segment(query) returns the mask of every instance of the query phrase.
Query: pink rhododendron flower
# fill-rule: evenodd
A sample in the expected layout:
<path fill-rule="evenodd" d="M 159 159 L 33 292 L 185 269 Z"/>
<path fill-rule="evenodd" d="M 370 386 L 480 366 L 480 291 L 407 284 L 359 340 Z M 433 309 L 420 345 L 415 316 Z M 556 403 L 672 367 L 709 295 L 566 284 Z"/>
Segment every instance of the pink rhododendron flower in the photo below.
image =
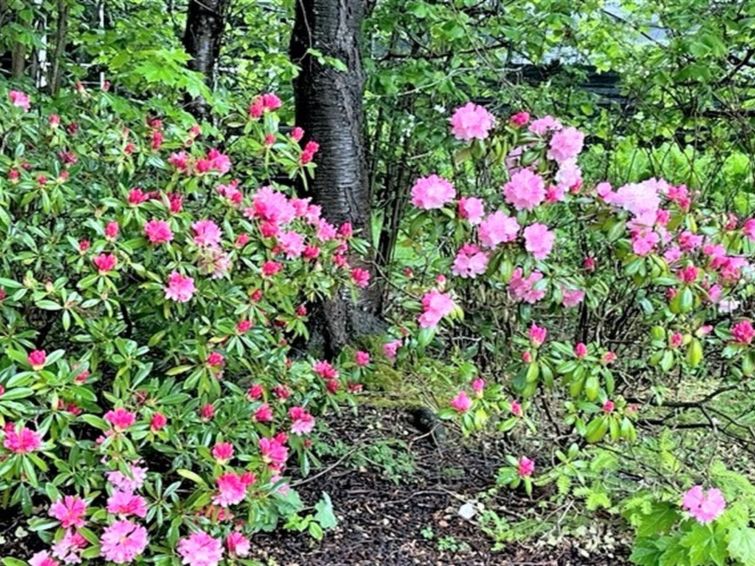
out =
<path fill-rule="evenodd" d="M 602 403 L 602 408 L 603 412 L 608 414 L 613 412 L 615 408 L 615 404 L 612 400 L 608 399 L 607 399 Z"/>
<path fill-rule="evenodd" d="M 519 459 L 517 469 L 517 473 L 520 477 L 525 478 L 529 477 L 533 474 L 535 469 L 535 465 L 534 461 L 525 456 L 523 456 Z"/>
<path fill-rule="evenodd" d="M 288 259 L 291 259 L 300 257 L 304 251 L 305 247 L 305 241 L 304 236 L 294 231 L 282 232 L 277 237 L 278 243 Z"/>
<path fill-rule="evenodd" d="M 104 231 L 106 239 L 111 240 L 115 240 L 120 232 L 120 227 L 117 221 L 111 221 L 106 224 Z"/>
<path fill-rule="evenodd" d="M 186 151 L 181 151 L 172 153 L 167 160 L 169 164 L 173 166 L 176 170 L 184 172 L 188 170 L 189 156 Z"/>
<path fill-rule="evenodd" d="M 357 366 L 362 367 L 367 366 L 370 362 L 370 357 L 369 353 L 362 351 L 356 351 L 355 354 L 355 362 Z"/>
<path fill-rule="evenodd" d="M 542 345 L 545 341 L 547 337 L 548 333 L 546 328 L 537 326 L 535 323 L 532 323 L 529 330 L 528 335 L 531 342 L 533 346 L 538 347 Z"/>
<path fill-rule="evenodd" d="M 50 507 L 48 514 L 52 517 L 60 521 L 62 527 L 66 529 L 73 527 L 80 528 L 84 526 L 87 506 L 86 502 L 81 498 L 77 496 L 64 496 L 53 503 Z"/>
<path fill-rule="evenodd" d="M 37 432 L 25 427 L 15 425 L 11 422 L 7 422 L 4 428 L 5 439 L 3 444 L 5 448 L 16 454 L 26 454 L 38 450 L 41 446 L 41 436 Z"/>
<path fill-rule="evenodd" d="M 45 367 L 47 359 L 46 352 L 43 350 L 35 350 L 30 352 L 27 356 L 27 363 L 36 371 L 43 369 Z"/>
<path fill-rule="evenodd" d="M 226 547 L 229 553 L 233 557 L 240 557 L 242 558 L 248 556 L 250 551 L 250 540 L 237 530 L 228 534 L 226 538 Z"/>
<path fill-rule="evenodd" d="M 583 182 L 581 169 L 577 164 L 576 159 L 572 159 L 561 162 L 554 179 L 559 193 L 552 195 L 550 199 L 546 197 L 549 202 L 560 201 L 564 200 L 564 191 L 569 190 L 576 193 L 581 187 Z"/>
<path fill-rule="evenodd" d="M 452 273 L 457 276 L 464 278 L 474 278 L 486 272 L 489 258 L 487 254 L 483 252 L 476 246 L 472 244 L 465 244 L 458 252 L 454 261 L 452 269 Z"/>
<path fill-rule="evenodd" d="M 664 252 L 663 256 L 667 263 L 671 264 L 676 262 L 681 258 L 683 254 L 680 248 L 676 246 L 671 246 Z"/>
<path fill-rule="evenodd" d="M 153 219 L 144 224 L 144 233 L 151 244 L 157 245 L 167 243 L 173 239 L 173 234 L 168 223 L 162 220 L 157 220 Z"/>
<path fill-rule="evenodd" d="M 678 277 L 683 283 L 688 284 L 694 283 L 697 279 L 699 275 L 699 269 L 693 265 L 689 265 L 681 269 L 677 274 Z"/>
<path fill-rule="evenodd" d="M 111 271 L 116 267 L 117 263 L 117 257 L 113 254 L 109 254 L 101 253 L 93 258 L 93 263 L 97 268 L 99 273 L 103 274 L 107 273 Z"/>
<path fill-rule="evenodd" d="M 283 268 L 283 264 L 270 260 L 263 263 L 261 271 L 263 277 L 271 277 L 275 275 L 280 272 Z"/>
<path fill-rule="evenodd" d="M 52 545 L 52 555 L 60 559 L 67 564 L 74 564 L 81 563 L 81 552 L 87 545 L 87 540 L 79 533 L 73 529 L 69 529 L 65 533 L 62 539 Z"/>
<path fill-rule="evenodd" d="M 522 406 L 520 402 L 516 400 L 512 401 L 510 406 L 510 410 L 513 415 L 517 417 L 522 417 L 523 415 L 523 410 Z"/>
<path fill-rule="evenodd" d="M 165 196 L 167 196 L 169 203 L 169 209 L 172 214 L 177 214 L 182 211 L 183 205 L 183 195 L 176 193 L 169 193 Z"/>
<path fill-rule="evenodd" d="M 303 138 L 305 133 L 304 129 L 298 126 L 297 126 L 291 129 L 290 136 L 295 142 L 299 142 Z"/>
<path fill-rule="evenodd" d="M 597 263 L 594 257 L 585 257 L 583 260 L 582 264 L 583 268 L 586 271 L 591 272 L 595 271 Z"/>
<path fill-rule="evenodd" d="M 118 564 L 125 564 L 131 562 L 145 550 L 148 542 L 147 530 L 133 522 L 128 520 L 119 520 L 104 529 L 103 533 L 100 539 L 100 553 L 105 559 Z"/>
<path fill-rule="evenodd" d="M 750 218 L 744 222 L 742 229 L 743 234 L 750 240 L 755 242 L 755 218 Z"/>
<path fill-rule="evenodd" d="M 30 109 L 30 99 L 28 95 L 20 91 L 12 90 L 8 94 L 9 102 L 14 106 L 22 109 L 27 113 Z"/>
<path fill-rule="evenodd" d="M 478 234 L 482 245 L 489 248 L 493 248 L 501 243 L 506 243 L 515 240 L 520 228 L 516 218 L 508 216 L 501 211 L 496 211 L 483 220 L 478 229 Z"/>
<path fill-rule="evenodd" d="M 193 223 L 192 228 L 194 235 L 193 241 L 196 245 L 201 246 L 214 247 L 219 245 L 222 236 L 222 232 L 219 226 L 214 221 L 205 219 Z"/>
<path fill-rule="evenodd" d="M 163 429 L 167 424 L 168 420 L 166 416 L 161 413 L 157 412 L 151 417 L 150 424 L 150 428 L 152 432 L 156 432 Z"/>
<path fill-rule="evenodd" d="M 309 140 L 306 144 L 302 151 L 298 162 L 302 165 L 306 165 L 310 163 L 319 149 L 319 144 L 313 140 Z"/>
<path fill-rule="evenodd" d="M 683 494 L 682 507 L 701 524 L 707 524 L 717 519 L 723 512 L 726 506 L 726 502 L 721 491 L 715 488 L 711 488 L 706 492 L 700 485 L 696 485 Z"/>
<path fill-rule="evenodd" d="M 256 409 L 253 415 L 253 419 L 257 422 L 273 422 L 274 416 L 272 409 L 269 404 L 264 403 Z"/>
<path fill-rule="evenodd" d="M 434 174 L 429 176 L 418 179 L 415 183 L 411 191 L 413 205 L 422 209 L 440 209 L 451 201 L 456 197 L 456 191 L 453 185 L 447 180 Z"/>
<path fill-rule="evenodd" d="M 288 449 L 283 442 L 280 441 L 276 438 L 264 438 L 264 437 L 259 440 L 259 448 L 264 462 L 268 464 L 272 468 L 277 470 L 282 468 L 288 457 Z"/>
<path fill-rule="evenodd" d="M 685 252 L 689 252 L 693 251 L 702 245 L 704 239 L 702 235 L 697 235 L 689 231 L 685 231 L 680 234 L 678 238 L 678 242 L 681 249 Z"/>
<path fill-rule="evenodd" d="M 461 391 L 451 400 L 450 405 L 453 409 L 460 413 L 464 413 L 470 409 L 472 405 L 472 401 L 469 397 L 465 391 Z"/>
<path fill-rule="evenodd" d="M 130 465 L 131 476 L 130 477 L 118 470 L 109 472 L 107 474 L 108 482 L 117 489 L 126 492 L 134 492 L 142 487 L 146 478 L 147 469 L 136 465 Z"/>
<path fill-rule="evenodd" d="M 659 192 L 663 189 L 663 184 L 654 178 L 640 183 L 633 183 L 627 184 L 619 188 L 610 198 L 606 197 L 607 201 L 628 211 L 634 216 L 634 220 L 638 223 L 649 227 L 654 225 L 656 220 L 657 214 L 660 204 L 660 199 Z"/>
<path fill-rule="evenodd" d="M 225 358 L 221 352 L 213 351 L 207 357 L 206 362 L 208 366 L 216 368 L 223 366 L 225 362 Z"/>
<path fill-rule="evenodd" d="M 422 301 L 423 312 L 419 317 L 419 323 L 422 328 L 429 328 L 437 326 L 441 319 L 451 313 L 455 309 L 455 304 L 449 294 L 440 292 L 436 290 L 431 290 L 423 296 Z"/>
<path fill-rule="evenodd" d="M 222 559 L 223 553 L 223 549 L 221 541 L 202 531 L 198 531 L 190 535 L 179 540 L 177 547 L 178 554 L 182 557 L 182 564 L 190 566 L 217 566 Z"/>
<path fill-rule="evenodd" d="M 511 294 L 516 300 L 526 302 L 532 304 L 542 299 L 546 295 L 546 290 L 539 283 L 543 278 L 543 274 L 536 271 L 532 272 L 528 277 L 524 278 L 522 268 L 517 267 L 512 274 L 511 280 L 509 282 L 508 289 Z"/>
<path fill-rule="evenodd" d="M 582 151 L 584 139 L 584 134 L 573 127 L 567 127 L 555 133 L 552 137 L 549 145 L 548 158 L 552 159 L 560 163 L 576 158 L 578 154 Z"/>
<path fill-rule="evenodd" d="M 296 217 L 296 210 L 285 194 L 275 190 L 271 187 L 263 187 L 256 192 L 252 198 L 252 207 L 245 212 L 245 215 L 267 221 L 279 226 L 284 226 L 290 223 Z"/>
<path fill-rule="evenodd" d="M 118 431 L 124 431 L 134 424 L 136 420 L 136 415 L 122 407 L 120 407 L 109 411 L 104 415 L 104 419 L 108 422 Z"/>
<path fill-rule="evenodd" d="M 601 362 L 605 365 L 607 365 L 614 362 L 617 358 L 617 354 L 611 351 L 607 351 L 602 355 Z"/>
<path fill-rule="evenodd" d="M 535 259 L 542 260 L 546 259 L 551 253 L 555 240 L 555 235 L 545 224 L 537 223 L 529 226 L 524 229 L 523 233 L 525 241 L 525 249 L 533 255 Z"/>
<path fill-rule="evenodd" d="M 484 215 L 484 203 L 481 199 L 474 197 L 461 197 L 458 202 L 458 213 L 460 218 L 465 219 L 472 225 L 476 225 L 480 223 Z"/>
<path fill-rule="evenodd" d="M 529 131 L 538 135 L 544 135 L 550 131 L 559 131 L 562 127 L 561 123 L 555 118 L 549 115 L 532 121 L 529 127 Z"/>
<path fill-rule="evenodd" d="M 581 359 L 587 356 L 588 352 L 587 347 L 584 343 L 581 342 L 576 344 L 574 348 L 574 353 L 577 358 Z"/>
<path fill-rule="evenodd" d="M 581 303 L 585 296 L 585 291 L 578 289 L 563 289 L 562 292 L 563 298 L 562 302 L 565 307 L 570 308 L 574 307 Z"/>
<path fill-rule="evenodd" d="M 231 460 L 234 454 L 234 448 L 232 444 L 228 442 L 219 442 L 214 445 L 212 450 L 212 454 L 215 459 L 220 463 L 226 463 Z"/>
<path fill-rule="evenodd" d="M 125 491 L 117 490 L 107 499 L 107 509 L 108 513 L 125 517 L 132 515 L 142 518 L 146 517 L 147 511 L 146 502 L 144 498 L 131 492 Z"/>
<path fill-rule="evenodd" d="M 480 378 L 477 378 L 472 381 L 471 385 L 472 389 L 477 397 L 482 397 L 484 390 L 486 384 L 484 379 Z"/>
<path fill-rule="evenodd" d="M 313 370 L 316 374 L 325 379 L 333 379 L 338 378 L 339 374 L 337 370 L 333 367 L 331 363 L 327 361 L 316 361 L 313 365 Z"/>
<path fill-rule="evenodd" d="M 58 566 L 59 562 L 52 557 L 48 551 L 41 551 L 34 554 L 29 560 L 29 566 Z"/>
<path fill-rule="evenodd" d="M 512 115 L 509 120 L 509 124 L 517 128 L 521 127 L 525 125 L 529 122 L 530 118 L 530 114 L 525 111 L 521 111 Z"/>
<path fill-rule="evenodd" d="M 504 185 L 503 190 L 504 196 L 506 201 L 518 210 L 532 210 L 544 201 L 545 197 L 545 185 L 544 180 L 540 176 L 529 169 L 521 169 L 512 175 L 510 180 Z"/>
<path fill-rule="evenodd" d="M 396 359 L 398 349 L 402 346 L 402 340 L 397 339 L 386 343 L 383 346 L 383 353 L 386 357 L 392 361 Z"/>
<path fill-rule="evenodd" d="M 365 269 L 359 268 L 354 268 L 351 272 L 351 277 L 352 281 L 356 286 L 361 288 L 365 288 L 369 286 L 370 276 L 370 272 Z"/>
<path fill-rule="evenodd" d="M 247 488 L 254 482 L 254 477 L 250 473 L 240 474 L 232 472 L 227 472 L 219 476 L 216 480 L 216 484 L 218 489 L 218 493 L 213 499 L 213 503 L 220 506 L 225 507 L 239 503 L 246 497 Z"/>
<path fill-rule="evenodd" d="M 755 330 L 752 324 L 749 320 L 744 320 L 734 324 L 731 328 L 732 339 L 737 343 L 745 345 L 751 344 L 755 335 Z"/>
<path fill-rule="evenodd" d="M 168 278 L 168 284 L 165 288 L 165 298 L 178 302 L 188 302 L 192 297 L 196 290 L 194 285 L 194 281 L 191 277 L 185 276 L 176 271 L 173 271 Z"/>
<path fill-rule="evenodd" d="M 469 102 L 463 106 L 456 109 L 450 120 L 453 135 L 456 139 L 466 141 L 476 139 L 483 140 L 487 138 L 494 124 L 495 120 L 494 116 L 487 110 L 483 107 Z"/>
<path fill-rule="evenodd" d="M 291 431 L 293 434 L 300 435 L 309 434 L 313 429 L 315 425 L 315 418 L 307 411 L 302 407 L 297 406 L 289 409 L 288 415 L 292 421 Z"/>
<path fill-rule="evenodd" d="M 653 252 L 660 240 L 659 234 L 651 230 L 643 230 L 637 232 L 632 235 L 632 246 L 633 252 L 639 256 L 645 256 Z"/>

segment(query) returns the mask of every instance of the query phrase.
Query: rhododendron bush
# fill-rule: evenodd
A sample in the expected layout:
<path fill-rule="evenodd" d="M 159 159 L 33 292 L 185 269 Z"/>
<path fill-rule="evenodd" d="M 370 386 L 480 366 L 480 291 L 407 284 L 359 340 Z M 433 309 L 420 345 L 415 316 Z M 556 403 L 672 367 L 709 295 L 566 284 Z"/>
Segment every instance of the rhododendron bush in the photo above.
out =
<path fill-rule="evenodd" d="M 61 116 L 21 92 L 2 93 L 0 135 L 0 415 L 0 498 L 4 512 L 37 516 L 28 523 L 45 543 L 31 564 L 73 563 L 100 558 L 119 564 L 143 560 L 208 565 L 249 555 L 249 536 L 304 512 L 304 504 L 286 479 L 289 465 L 308 473 L 311 446 L 320 413 L 358 389 L 370 357 L 338 367 L 294 352 L 290 344 L 307 336 L 308 305 L 342 288 L 366 284 L 364 272 L 351 268 L 352 228 L 328 224 L 317 207 L 274 180 L 305 179 L 313 170 L 318 144 L 299 145 L 303 131 L 279 126 L 280 99 L 270 93 L 255 98 L 241 114 L 228 116 L 240 132 L 223 148 L 196 127 L 185 128 L 147 116 L 142 123 L 121 123 L 106 94 L 91 95 L 82 88 Z M 301 523 L 317 538 L 335 523 L 327 497 Z"/>
<path fill-rule="evenodd" d="M 397 319 L 398 363 L 410 369 L 416 356 L 442 352 L 477 362 L 477 368 L 443 378 L 452 383 L 439 414 L 460 424 L 465 433 L 487 430 L 506 434 L 512 446 L 508 466 L 501 468 L 497 484 L 530 493 L 556 481 L 560 493 L 586 498 L 588 509 L 612 506 L 609 491 L 624 498 L 650 487 L 640 511 L 636 500 L 628 509 L 642 545 L 651 532 L 642 524 L 659 509 L 675 510 L 655 527 L 655 558 L 632 556 L 640 563 L 696 564 L 723 563 L 726 556 L 742 560 L 742 548 L 755 532 L 742 531 L 755 516 L 752 500 L 744 498 L 745 487 L 711 482 L 706 462 L 693 460 L 687 468 L 654 468 L 660 427 L 710 431 L 707 443 L 718 435 L 753 454 L 751 409 L 746 402 L 755 372 L 755 220 L 712 207 L 696 189 L 654 178 L 630 184 L 587 179 L 578 160 L 588 140 L 584 132 L 551 116 L 537 117 L 522 111 L 510 117 L 495 117 L 486 109 L 470 103 L 456 109 L 449 120 L 455 161 L 446 171 L 428 171 L 411 186 L 412 211 L 404 227 L 399 250 L 408 263 L 393 278 L 410 297 L 401 301 L 407 320 Z M 579 464 L 574 477 L 575 460 L 598 457 L 603 464 Z M 663 486 L 654 485 L 658 473 L 674 476 Z M 735 498 L 748 502 L 734 510 L 727 508 Z M 670 532 L 666 547 L 657 542 L 657 536 Z"/>

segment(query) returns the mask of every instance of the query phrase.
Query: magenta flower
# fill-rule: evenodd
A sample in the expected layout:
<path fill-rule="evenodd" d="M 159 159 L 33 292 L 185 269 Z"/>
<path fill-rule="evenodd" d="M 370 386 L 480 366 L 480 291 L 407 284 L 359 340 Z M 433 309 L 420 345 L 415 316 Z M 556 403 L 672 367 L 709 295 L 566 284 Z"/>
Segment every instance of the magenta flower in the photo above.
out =
<path fill-rule="evenodd" d="M 313 370 L 316 374 L 325 379 L 336 379 L 339 375 L 338 371 L 329 361 L 320 360 L 313 363 Z"/>
<path fill-rule="evenodd" d="M 448 293 L 442 293 L 434 289 L 424 295 L 422 299 L 422 304 L 423 312 L 418 319 L 419 323 L 422 328 L 431 328 L 437 326 L 441 319 L 451 313 L 454 309 L 456 305 Z"/>
<path fill-rule="evenodd" d="M 22 426 L 15 425 L 9 421 L 5 426 L 4 431 L 5 438 L 3 444 L 5 448 L 16 454 L 26 454 L 38 450 L 41 446 L 41 437 L 37 432 Z"/>
<path fill-rule="evenodd" d="M 263 187 L 256 192 L 252 198 L 252 207 L 245 210 L 245 214 L 247 217 L 260 219 L 271 223 L 277 226 L 284 226 L 290 223 L 296 217 L 296 210 L 294 206 L 285 194 L 277 191 L 270 187 Z"/>
<path fill-rule="evenodd" d="M 522 417 L 523 415 L 523 410 L 522 406 L 520 402 L 516 400 L 515 400 L 511 402 L 510 410 L 513 415 L 517 417 Z"/>
<path fill-rule="evenodd" d="M 526 302 L 532 304 L 544 298 L 546 293 L 545 286 L 539 283 L 543 278 L 543 274 L 537 271 L 533 272 L 527 277 L 523 277 L 523 268 L 517 267 L 514 271 L 509 282 L 508 290 L 516 300 Z"/>
<path fill-rule="evenodd" d="M 521 111 L 512 115 L 509 120 L 509 124 L 514 127 L 517 128 L 521 127 L 525 125 L 529 122 L 530 118 L 530 114 L 525 111 Z"/>
<path fill-rule="evenodd" d="M 156 432 L 163 429 L 167 424 L 168 420 L 166 416 L 159 412 L 157 412 L 152 415 L 150 422 L 150 427 L 153 432 Z"/>
<path fill-rule="evenodd" d="M 547 157 L 560 163 L 575 158 L 582 150 L 585 135 L 574 127 L 569 127 L 556 132 L 551 139 Z"/>
<path fill-rule="evenodd" d="M 134 465 L 130 465 L 130 470 L 131 474 L 129 476 L 119 471 L 111 471 L 107 473 L 107 478 L 109 483 L 119 490 L 127 492 L 134 492 L 142 487 L 146 478 L 147 468 Z"/>
<path fill-rule="evenodd" d="M 163 244 L 169 242 L 173 239 L 173 234 L 168 223 L 166 221 L 153 219 L 147 222 L 144 227 L 145 234 L 151 244 L 156 245 Z"/>
<path fill-rule="evenodd" d="M 274 415 L 272 409 L 268 403 L 264 403 L 256 409 L 254 413 L 253 418 L 256 422 L 272 422 L 274 419 Z"/>
<path fill-rule="evenodd" d="M 352 281 L 357 287 L 361 288 L 365 288 L 369 286 L 370 277 L 371 277 L 370 273 L 368 270 L 361 268 L 355 268 L 351 270 L 351 277 Z"/>
<path fill-rule="evenodd" d="M 109 422 L 113 426 L 116 431 L 124 431 L 134 424 L 136 420 L 136 415 L 122 407 L 121 407 L 108 411 L 104 416 L 105 420 Z"/>
<path fill-rule="evenodd" d="M 194 235 L 193 240 L 196 245 L 207 247 L 215 247 L 219 245 L 222 237 L 222 232 L 219 226 L 214 221 L 205 219 L 193 223 L 192 228 Z"/>
<path fill-rule="evenodd" d="M 27 113 L 30 109 L 30 99 L 28 95 L 20 91 L 12 90 L 8 94 L 9 102 L 14 106 L 22 109 Z"/>
<path fill-rule="evenodd" d="M 568 308 L 574 307 L 581 303 L 584 299 L 585 295 L 585 291 L 578 289 L 562 289 L 563 300 L 562 301 L 563 305 Z"/>
<path fill-rule="evenodd" d="M 116 267 L 117 263 L 117 257 L 113 254 L 109 254 L 101 253 L 93 258 L 93 262 L 97 268 L 100 274 L 104 274 L 110 272 Z"/>
<path fill-rule="evenodd" d="M 611 413 L 614 411 L 615 407 L 615 403 L 611 400 L 610 399 L 606 399 L 602 405 L 602 409 L 604 413 Z"/>
<path fill-rule="evenodd" d="M 225 541 L 227 550 L 232 557 L 238 557 L 242 558 L 248 556 L 250 549 L 250 540 L 237 530 L 228 534 Z"/>
<path fill-rule="evenodd" d="M 749 320 L 744 320 L 734 324 L 731 328 L 732 339 L 738 344 L 747 345 L 751 344 L 755 335 L 755 330 L 752 324 Z"/>
<path fill-rule="evenodd" d="M 487 216 L 481 223 L 478 230 L 480 241 L 484 247 L 493 248 L 499 244 L 514 241 L 518 234 L 520 227 L 515 217 L 508 216 L 501 211 L 497 211 Z"/>
<path fill-rule="evenodd" d="M 234 448 L 232 444 L 228 442 L 219 442 L 215 444 L 212 450 L 212 455 L 218 462 L 222 464 L 226 463 L 231 460 L 234 454 Z"/>
<path fill-rule="evenodd" d="M 487 138 L 495 122 L 495 118 L 488 110 L 481 106 L 469 102 L 463 106 L 456 109 L 450 120 L 453 135 L 457 140 L 469 141 L 475 139 L 483 140 Z"/>
<path fill-rule="evenodd" d="M 482 397 L 486 383 L 484 379 L 481 378 L 477 378 L 472 381 L 471 385 L 472 389 L 477 397 Z"/>
<path fill-rule="evenodd" d="M 518 210 L 532 210 L 544 201 L 546 195 L 544 179 L 529 169 L 521 169 L 512 175 L 510 181 L 505 184 L 503 189 L 505 200 Z"/>
<path fill-rule="evenodd" d="M 538 347 L 544 343 L 547 337 L 548 333 L 546 328 L 537 326 L 535 323 L 532 323 L 528 333 L 529 338 L 534 347 Z"/>
<path fill-rule="evenodd" d="M 78 532 L 74 529 L 67 529 L 62 539 L 55 543 L 51 547 L 53 556 L 60 559 L 66 564 L 81 563 L 81 552 L 87 545 L 86 539 Z"/>
<path fill-rule="evenodd" d="M 289 409 L 288 416 L 292 420 L 291 433 L 298 435 L 308 434 L 314 429 L 315 423 L 315 418 L 307 411 L 302 407 L 296 406 Z"/>
<path fill-rule="evenodd" d="M 718 518 L 723 512 L 726 506 L 726 502 L 721 491 L 715 488 L 711 488 L 706 492 L 700 485 L 696 485 L 683 494 L 682 507 L 701 524 L 706 524 L 711 522 Z"/>
<path fill-rule="evenodd" d="M 362 351 L 356 351 L 355 354 L 355 362 L 357 366 L 362 367 L 367 366 L 370 362 L 370 354 L 366 352 Z"/>
<path fill-rule="evenodd" d="M 251 473 L 238 474 L 233 472 L 227 472 L 219 476 L 216 480 L 216 484 L 218 489 L 218 493 L 213 499 L 213 503 L 220 506 L 225 507 L 239 503 L 246 497 L 247 488 L 256 480 Z"/>
<path fill-rule="evenodd" d="M 198 531 L 190 535 L 179 540 L 177 548 L 178 553 L 182 558 L 182 564 L 190 566 L 217 566 L 221 560 L 223 555 L 223 549 L 221 541 L 202 531 Z"/>
<path fill-rule="evenodd" d="M 66 529 L 73 527 L 80 528 L 84 526 L 87 506 L 86 502 L 81 498 L 77 496 L 72 496 L 68 495 L 59 499 L 51 505 L 47 514 L 61 522 L 61 526 Z"/>
<path fill-rule="evenodd" d="M 168 278 L 168 284 L 164 289 L 166 298 L 172 300 L 179 302 L 188 302 L 192 297 L 196 290 L 194 284 L 194 280 L 190 277 L 182 275 L 178 271 L 173 271 Z"/>
<path fill-rule="evenodd" d="M 402 346 L 402 339 L 397 339 L 387 343 L 383 345 L 383 353 L 386 357 L 392 361 L 396 359 L 398 349 Z"/>
<path fill-rule="evenodd" d="M 580 342 L 575 345 L 574 349 L 574 353 L 577 358 L 582 359 L 586 357 L 588 353 L 587 347 L 584 343 Z"/>
<path fill-rule="evenodd" d="M 120 227 L 117 221 L 111 221 L 106 224 L 104 231 L 106 239 L 111 240 L 111 241 L 116 239 L 120 231 Z"/>
<path fill-rule="evenodd" d="M 108 513 L 125 517 L 132 515 L 142 518 L 146 517 L 147 511 L 146 502 L 144 498 L 130 492 L 117 490 L 107 499 L 107 509 Z"/>
<path fill-rule="evenodd" d="M 472 225 L 478 225 L 482 220 L 485 212 L 484 203 L 480 198 L 472 197 L 461 197 L 458 202 L 458 213 L 460 218 L 465 219 Z"/>
<path fill-rule="evenodd" d="M 517 473 L 521 478 L 525 478 L 529 477 L 533 474 L 535 469 L 535 465 L 534 461 L 530 459 L 523 455 L 518 462 L 517 469 Z"/>
<path fill-rule="evenodd" d="M 751 241 L 755 242 L 755 218 L 750 218 L 743 223 L 742 231 L 745 236 Z"/>
<path fill-rule="evenodd" d="M 124 564 L 132 562 L 136 557 L 143 553 L 148 543 L 148 537 L 146 528 L 128 520 L 118 520 L 104 530 L 100 540 L 100 548 L 101 556 L 108 560 L 117 564 Z"/>
<path fill-rule="evenodd" d="M 292 259 L 300 257 L 303 253 L 305 249 L 305 237 L 294 231 L 288 231 L 282 233 L 277 236 L 277 240 L 280 247 L 288 259 Z"/>
<path fill-rule="evenodd" d="M 434 174 L 429 176 L 418 179 L 415 183 L 411 191 L 412 199 L 412 203 L 415 207 L 427 210 L 434 209 L 440 209 L 451 201 L 456 197 L 456 191 L 453 185 L 447 180 Z"/>
<path fill-rule="evenodd" d="M 262 264 L 261 272 L 263 277 L 271 277 L 275 275 L 280 272 L 283 268 L 283 264 L 270 260 L 267 261 Z"/>
<path fill-rule="evenodd" d="M 472 401 L 469 397 L 465 391 L 460 391 L 450 402 L 450 406 L 459 413 L 465 413 L 470 409 L 472 405 Z"/>
<path fill-rule="evenodd" d="M 27 356 L 27 362 L 35 371 L 39 371 L 45 367 L 47 358 L 45 350 L 35 350 L 30 352 Z"/>
<path fill-rule="evenodd" d="M 29 566 L 58 566 L 59 562 L 50 556 L 50 553 L 47 551 L 41 551 L 34 554 L 29 560 Z"/>
<path fill-rule="evenodd" d="M 264 438 L 264 437 L 259 440 L 259 447 L 263 461 L 269 465 L 273 470 L 280 470 L 284 466 L 288 456 L 288 448 L 277 438 Z"/>
<path fill-rule="evenodd" d="M 525 228 L 523 233 L 525 241 L 525 249 L 533 255 L 535 259 L 542 260 L 546 259 L 551 253 L 555 240 L 555 234 L 547 228 L 544 224 L 536 223 Z"/>

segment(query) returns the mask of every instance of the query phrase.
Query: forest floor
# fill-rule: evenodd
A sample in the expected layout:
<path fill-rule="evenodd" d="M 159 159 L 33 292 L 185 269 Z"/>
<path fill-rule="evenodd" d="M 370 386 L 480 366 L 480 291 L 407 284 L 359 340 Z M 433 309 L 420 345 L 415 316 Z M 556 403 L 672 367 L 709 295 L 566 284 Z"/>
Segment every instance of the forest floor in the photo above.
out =
<path fill-rule="evenodd" d="M 296 486 L 305 502 L 313 505 L 324 491 L 330 495 L 339 523 L 335 530 L 327 532 L 323 541 L 318 542 L 303 534 L 280 530 L 270 534 L 257 534 L 253 539 L 254 556 L 264 563 L 283 566 L 352 565 L 432 565 L 437 564 L 547 566 L 627 565 L 628 547 L 621 537 L 597 530 L 604 529 L 605 517 L 596 517 L 594 525 L 585 527 L 587 536 L 577 537 L 560 534 L 537 536 L 523 543 L 509 543 L 496 553 L 492 551 L 493 542 L 478 525 L 479 513 L 469 520 L 460 516 L 460 507 L 479 498 L 480 493 L 493 486 L 497 469 L 501 466 L 503 447 L 462 440 L 449 433 L 439 447 L 428 435 L 415 430 L 406 412 L 394 409 L 361 407 L 358 415 L 343 413 L 336 419 L 330 419 L 330 432 L 324 438 L 331 454 L 323 458 L 321 470 Z M 496 512 L 514 521 L 537 503 L 524 496 L 507 491 L 496 499 Z M 588 541 L 603 537 L 614 543 L 594 545 Z"/>

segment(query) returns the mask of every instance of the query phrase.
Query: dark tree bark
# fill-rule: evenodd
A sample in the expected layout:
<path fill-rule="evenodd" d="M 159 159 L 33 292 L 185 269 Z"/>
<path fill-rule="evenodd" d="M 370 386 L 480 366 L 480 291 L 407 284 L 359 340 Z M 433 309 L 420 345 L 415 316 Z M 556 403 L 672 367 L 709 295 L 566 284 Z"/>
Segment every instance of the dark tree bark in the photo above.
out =
<path fill-rule="evenodd" d="M 350 221 L 356 230 L 369 230 L 370 199 L 364 150 L 363 111 L 362 101 L 364 85 L 359 46 L 360 30 L 365 8 L 365 0 L 297 0 L 295 22 L 290 45 L 290 56 L 302 68 L 294 83 L 296 106 L 296 123 L 305 129 L 306 140 L 315 140 L 320 146 L 314 178 L 307 188 L 307 192 L 322 208 L 324 217 L 335 225 Z M 320 320 L 327 353 L 334 354 L 355 336 L 369 330 L 376 321 L 366 322 L 371 304 L 370 292 L 365 292 L 357 306 L 346 297 L 339 296 L 319 307 L 315 317 Z M 307 52 L 313 48 L 326 57 L 338 58 L 346 67 L 342 72 Z"/>
<path fill-rule="evenodd" d="M 227 8 L 230 0 L 190 0 L 188 5 L 186 26 L 183 38 L 183 42 L 186 52 L 192 57 L 188 67 L 203 74 L 206 82 L 211 89 L 215 78 L 215 68 L 220 52 Z M 201 98 L 189 100 L 188 106 L 190 111 L 199 117 L 206 117 L 209 110 L 206 101 Z"/>

